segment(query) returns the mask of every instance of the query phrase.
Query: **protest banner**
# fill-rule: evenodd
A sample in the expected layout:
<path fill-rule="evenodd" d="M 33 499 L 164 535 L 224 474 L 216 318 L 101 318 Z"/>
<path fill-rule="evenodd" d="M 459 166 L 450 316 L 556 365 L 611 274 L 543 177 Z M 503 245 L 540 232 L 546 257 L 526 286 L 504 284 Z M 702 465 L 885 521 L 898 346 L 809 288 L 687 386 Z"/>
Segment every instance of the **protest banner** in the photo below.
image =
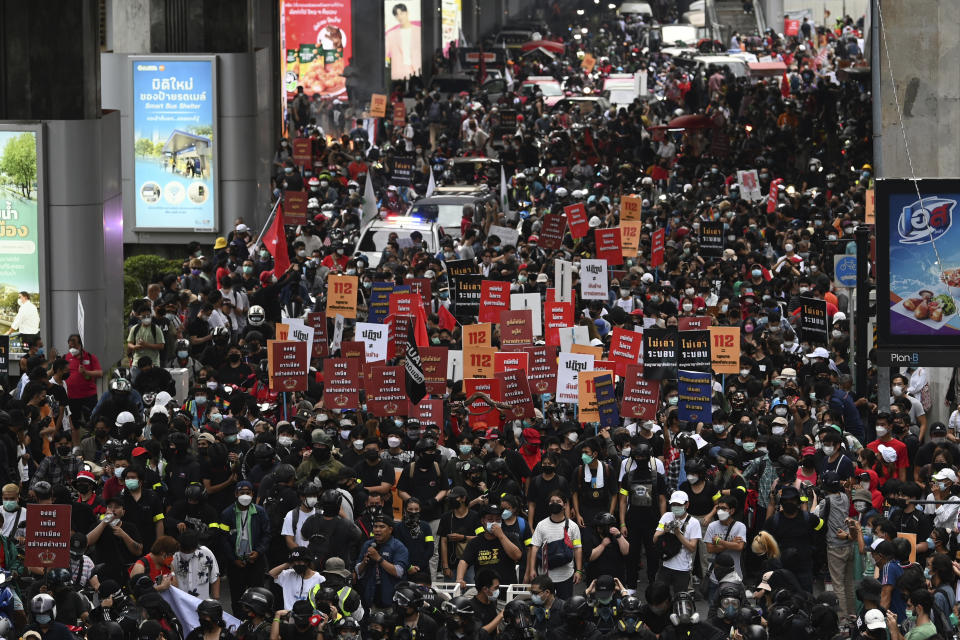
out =
<path fill-rule="evenodd" d="M 598 415 L 598 419 L 601 428 L 608 428 L 612 430 L 620 426 L 620 419 L 619 408 L 617 403 L 616 394 L 614 383 L 614 374 L 604 372 L 593 380 Z"/>
<path fill-rule="evenodd" d="M 580 372 L 593 370 L 594 357 L 590 355 L 561 352 L 558 359 L 557 372 L 556 402 L 563 404 L 577 404 L 579 400 L 579 390 L 578 377 Z"/>
<path fill-rule="evenodd" d="M 678 355 L 677 350 L 677 331 L 672 328 L 659 328 L 651 327 L 645 329 L 643 333 L 643 344 L 644 374 L 647 378 L 655 380 L 671 379 L 676 377 Z"/>
<path fill-rule="evenodd" d="M 444 423 L 444 408 L 442 399 L 432 399 L 425 396 L 417 406 L 408 402 L 407 407 L 407 415 L 411 418 L 417 419 L 423 427 L 431 425 L 441 427 Z"/>
<path fill-rule="evenodd" d="M 581 298 L 585 300 L 607 300 L 609 296 L 607 266 L 607 261 L 599 259 L 581 259 L 580 271 Z"/>
<path fill-rule="evenodd" d="M 327 299 L 326 314 L 328 318 L 340 314 L 346 319 L 356 319 L 358 276 L 336 275 L 327 275 Z"/>
<path fill-rule="evenodd" d="M 494 371 L 497 373 L 510 370 L 521 369 L 526 372 L 528 370 L 529 354 L 522 350 L 512 351 L 499 351 L 495 353 L 494 362 Z"/>
<path fill-rule="evenodd" d="M 701 221 L 699 232 L 699 255 L 706 257 L 718 258 L 722 256 L 725 244 L 724 229 L 724 223 L 719 220 L 715 221 Z"/>
<path fill-rule="evenodd" d="M 343 358 L 327 358 L 324 362 L 323 369 L 324 383 L 323 406 L 328 409 L 359 409 L 360 403 L 360 360 L 351 357 Z"/>
<path fill-rule="evenodd" d="M 642 232 L 643 223 L 639 221 L 628 221 L 620 223 L 620 231 L 623 257 L 633 258 L 638 257 L 640 248 L 640 240 Z"/>
<path fill-rule="evenodd" d="M 679 318 L 677 327 L 679 331 L 689 331 L 708 330 L 712 324 L 712 318 L 709 316 L 696 316 L 692 317 L 684 316 Z"/>
<path fill-rule="evenodd" d="M 506 416 L 510 419 L 533 419 L 535 416 L 531 393 L 525 371 L 518 369 L 494 373 L 499 387 L 499 401 L 511 405 L 512 409 Z"/>
<path fill-rule="evenodd" d="M 622 196 L 620 200 L 620 221 L 621 225 L 626 221 L 641 221 L 642 217 L 642 198 L 638 196 Z"/>
<path fill-rule="evenodd" d="M 739 370 L 739 364 L 741 351 L 740 332 L 740 327 L 722 327 L 716 326 L 709 329 L 711 337 L 711 362 L 713 372 L 719 374 L 737 374 Z"/>
<path fill-rule="evenodd" d="M 712 388 L 712 376 L 708 373 L 679 370 L 677 376 L 679 397 L 678 402 L 678 412 L 677 416 L 681 424 L 689 422 L 701 422 L 708 425 L 712 423 L 712 408 L 711 404 Z"/>
<path fill-rule="evenodd" d="M 678 338 L 678 358 L 677 365 L 680 369 L 710 373 L 712 364 L 711 359 L 711 337 L 709 331 L 681 331 Z"/>
<path fill-rule="evenodd" d="M 388 339 L 389 327 L 384 324 L 361 323 L 357 322 L 355 330 L 355 336 L 364 342 L 365 348 L 365 362 L 378 361 L 384 361 L 388 359 Z"/>
<path fill-rule="evenodd" d="M 394 292 L 389 296 L 389 313 L 392 315 L 408 315 L 416 317 L 417 313 L 417 307 L 423 303 L 418 293 L 406 292 L 402 293 Z"/>
<path fill-rule="evenodd" d="M 602 376 L 610 376 L 609 372 L 601 370 L 581 371 L 578 376 L 578 422 L 599 422 L 599 415 L 594 382 L 597 377 Z"/>
<path fill-rule="evenodd" d="M 500 426 L 501 420 L 499 411 L 489 405 L 482 400 L 478 399 L 468 405 L 468 423 L 472 429 L 483 429 Z M 481 379 L 465 377 L 463 381 L 464 393 L 468 399 L 476 392 L 484 393 L 494 400 L 500 397 L 498 380 L 492 377 Z"/>
<path fill-rule="evenodd" d="M 427 393 L 432 395 L 443 396 L 447 393 L 446 384 L 448 368 L 448 347 L 438 346 L 425 346 L 419 348 L 424 374 Z"/>
<path fill-rule="evenodd" d="M 306 316 L 306 323 L 314 329 L 311 358 L 324 358 L 329 356 L 329 347 L 327 333 L 327 318 L 324 313 L 316 312 L 308 312 Z"/>
<path fill-rule="evenodd" d="M 388 340 L 387 359 L 390 360 L 402 356 L 406 351 L 409 335 L 414 325 L 415 318 L 411 315 L 390 315 L 387 317 L 388 335 Z"/>
<path fill-rule="evenodd" d="M 492 326 L 489 322 L 464 326 L 462 332 L 462 343 L 464 348 L 481 347 L 488 347 L 492 346 Z"/>
<path fill-rule="evenodd" d="M 621 414 L 625 417 L 641 420 L 655 420 L 657 411 L 659 407 L 659 396 L 660 382 L 644 378 L 642 368 L 638 366 L 630 366 L 627 370 L 627 374 L 625 378 L 621 408 Z"/>
<path fill-rule="evenodd" d="M 525 348 L 522 351 L 528 355 L 527 374 L 532 393 L 541 394 L 554 394 L 557 384 L 557 359 L 558 347 L 550 345 L 539 345 Z"/>
<path fill-rule="evenodd" d="M 544 303 L 544 322 L 545 328 L 544 335 L 545 343 L 549 345 L 559 345 L 560 341 L 558 329 L 573 326 L 574 306 L 573 302 L 552 302 L 548 301 Z"/>
<path fill-rule="evenodd" d="M 543 337 L 543 304 L 539 293 L 535 292 L 533 293 L 512 293 L 510 299 L 510 306 L 511 310 L 530 310 L 531 314 L 531 321 L 533 337 Z"/>
<path fill-rule="evenodd" d="M 653 268 L 662 265 L 664 260 L 665 230 L 661 228 L 656 230 L 655 230 L 651 236 L 651 260 L 650 264 Z"/>
<path fill-rule="evenodd" d="M 499 323 L 501 312 L 510 308 L 510 283 L 501 281 L 483 280 L 481 286 L 481 300 L 479 314 L 479 321 L 484 322 Z"/>
<path fill-rule="evenodd" d="M 501 349 L 505 351 L 515 351 L 525 346 L 533 345 L 533 333 L 532 312 L 528 310 L 506 310 L 500 312 L 499 325 Z"/>
<path fill-rule="evenodd" d="M 569 302 L 573 302 L 573 291 L 572 287 L 573 273 L 573 266 L 572 262 L 558 259 L 554 259 L 554 293 L 552 299 L 548 294 L 547 301 Z"/>
<path fill-rule="evenodd" d="M 829 334 L 827 304 L 825 299 L 806 298 L 800 297 L 800 317 L 801 339 L 812 344 L 827 344 L 829 340 Z"/>
<path fill-rule="evenodd" d="M 267 340 L 268 369 L 268 386 L 270 390 L 276 392 L 307 391 L 307 375 L 309 364 L 309 352 L 307 344 L 303 342 L 286 340 Z"/>
<path fill-rule="evenodd" d="M 395 283 L 386 281 L 374 281 L 371 286 L 368 307 L 368 322 L 377 324 L 383 322 L 390 312 L 389 308 L 390 295 L 394 293 Z"/>
<path fill-rule="evenodd" d="M 373 415 L 377 417 L 391 418 L 397 415 L 406 415 L 408 402 L 404 389 L 404 372 L 402 366 L 373 366 L 370 370 L 370 375 L 366 377 L 365 385 L 367 410 Z"/>
<path fill-rule="evenodd" d="M 582 202 L 565 206 L 564 211 L 572 238 L 581 238 L 587 235 L 589 228 L 589 222 L 585 206 Z"/>
<path fill-rule="evenodd" d="M 407 280 L 406 281 L 410 288 L 411 293 L 417 294 L 420 298 L 425 312 L 429 313 L 432 299 L 432 281 L 428 278 L 421 277 Z"/>
<path fill-rule="evenodd" d="M 464 378 L 493 378 L 495 373 L 494 364 L 494 357 L 498 349 L 491 347 L 464 347 Z"/>
<path fill-rule="evenodd" d="M 566 232 L 567 221 L 564 215 L 547 213 L 543 217 L 543 223 L 539 235 L 539 246 L 549 250 L 559 250 L 562 244 L 563 238 Z"/>
<path fill-rule="evenodd" d="M 612 336 L 609 349 L 609 356 L 615 364 L 615 371 L 618 376 L 625 376 L 629 366 L 636 365 L 639 361 L 643 351 L 643 332 L 632 331 L 614 326 L 612 332 Z"/>
<path fill-rule="evenodd" d="M 45 568 L 70 568 L 71 515 L 72 509 L 71 504 L 27 504 L 27 510 L 24 549 L 24 563 L 28 566 Z M 13 535 L 11 531 L 11 546 Z"/>
<path fill-rule="evenodd" d="M 595 229 L 595 243 L 596 247 L 595 254 L 597 258 L 606 262 L 608 266 L 623 265 L 623 253 L 621 245 L 621 234 L 619 226 L 614 228 Z"/>

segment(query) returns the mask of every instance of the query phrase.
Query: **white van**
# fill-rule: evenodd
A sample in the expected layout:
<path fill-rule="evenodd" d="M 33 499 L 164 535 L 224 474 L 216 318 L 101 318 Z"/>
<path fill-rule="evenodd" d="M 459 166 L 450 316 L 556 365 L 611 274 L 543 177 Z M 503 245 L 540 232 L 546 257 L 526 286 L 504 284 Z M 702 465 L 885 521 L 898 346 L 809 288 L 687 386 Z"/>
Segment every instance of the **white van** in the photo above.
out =
<path fill-rule="evenodd" d="M 650 4 L 646 2 L 635 2 L 629 1 L 622 3 L 618 10 L 619 15 L 639 15 L 645 17 L 651 17 L 653 14 L 652 8 Z"/>

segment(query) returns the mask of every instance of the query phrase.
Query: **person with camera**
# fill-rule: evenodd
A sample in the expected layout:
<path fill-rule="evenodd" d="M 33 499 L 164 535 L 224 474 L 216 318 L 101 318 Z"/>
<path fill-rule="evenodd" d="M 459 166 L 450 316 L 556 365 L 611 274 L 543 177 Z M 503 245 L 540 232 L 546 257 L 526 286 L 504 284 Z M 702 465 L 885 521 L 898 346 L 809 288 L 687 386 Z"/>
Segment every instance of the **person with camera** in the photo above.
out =
<path fill-rule="evenodd" d="M 102 580 L 111 579 L 122 585 L 127 584 L 129 577 L 126 569 L 141 556 L 144 547 L 139 529 L 136 524 L 125 519 L 126 513 L 121 495 L 115 495 L 107 500 L 106 513 L 94 529 L 87 534 L 88 546 L 95 546 L 97 560 L 105 565 L 98 575 Z"/>
<path fill-rule="evenodd" d="M 657 575 L 659 581 L 666 583 L 674 594 L 685 592 L 689 588 L 695 556 L 702 533 L 699 519 L 688 514 L 689 499 L 686 492 L 677 490 L 670 495 L 670 511 L 662 515 L 652 541 L 659 547 L 663 565 Z"/>
<path fill-rule="evenodd" d="M 315 614 L 314 609 L 307 600 L 297 600 L 290 610 L 282 609 L 276 612 L 272 621 L 270 640 L 319 640 L 324 637 L 329 618 L 321 614 Z"/>

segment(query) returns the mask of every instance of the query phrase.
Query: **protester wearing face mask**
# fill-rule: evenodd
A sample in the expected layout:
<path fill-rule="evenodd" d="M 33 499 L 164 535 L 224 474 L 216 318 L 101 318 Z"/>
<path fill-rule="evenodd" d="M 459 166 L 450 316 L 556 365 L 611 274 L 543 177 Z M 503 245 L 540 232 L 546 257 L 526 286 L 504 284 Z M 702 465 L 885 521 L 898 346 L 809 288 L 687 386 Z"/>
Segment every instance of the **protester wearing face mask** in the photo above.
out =
<path fill-rule="evenodd" d="M 164 591 L 173 586 L 179 586 L 178 580 L 172 570 L 172 566 L 174 555 L 179 549 L 179 544 L 176 539 L 170 536 L 160 536 L 154 542 L 149 553 L 134 563 L 130 570 L 131 581 L 141 574 L 147 574 L 156 584 L 155 591 Z"/>
<path fill-rule="evenodd" d="M 282 590 L 283 596 L 283 609 L 291 610 L 296 602 L 306 599 L 313 587 L 324 582 L 324 577 L 312 569 L 313 554 L 304 546 L 298 546 L 291 549 L 286 563 L 281 564 L 271 569 L 268 574 Z"/>
<path fill-rule="evenodd" d="M 689 587 L 695 554 L 702 536 L 700 519 L 688 515 L 689 498 L 686 493 L 678 490 L 672 493 L 669 500 L 670 510 L 661 517 L 653 538 L 654 542 L 664 536 L 674 536 L 679 545 L 671 545 L 672 555 L 664 559 L 657 579 L 667 584 L 674 594 L 686 591 Z"/>
<path fill-rule="evenodd" d="M 221 522 L 229 525 L 230 531 L 225 535 L 222 549 L 232 596 L 234 611 L 238 611 L 240 606 L 240 597 L 248 587 L 260 585 L 266 568 L 265 555 L 270 542 L 269 533 L 269 521 L 266 511 L 262 506 L 253 504 L 254 490 L 252 483 L 244 480 L 236 483 L 235 502 L 221 513 Z"/>
<path fill-rule="evenodd" d="M 292 550 L 307 545 L 308 541 L 302 534 L 303 527 L 308 518 L 317 513 L 317 504 L 319 493 L 319 486 L 311 482 L 302 482 L 297 488 L 300 504 L 284 516 L 280 533 L 284 537 L 287 548 Z"/>
<path fill-rule="evenodd" d="M 556 587 L 556 592 L 559 597 L 570 598 L 573 594 L 573 586 L 584 579 L 584 562 L 581 541 L 580 528 L 569 516 L 566 496 L 560 492 L 555 490 L 549 494 L 547 508 L 550 517 L 539 522 L 535 527 L 527 564 L 524 582 L 530 582 L 536 574 L 542 573 L 545 566 Z M 546 556 L 546 563 L 541 554 Z"/>
<path fill-rule="evenodd" d="M 910 465 L 910 459 L 908 455 L 907 448 L 905 444 L 893 436 L 892 430 L 890 424 L 890 415 L 884 412 L 877 414 L 875 429 L 877 435 L 877 439 L 867 443 L 866 447 L 879 455 L 881 446 L 889 447 L 893 448 L 897 455 L 896 464 L 896 477 L 902 481 L 906 480 L 907 473 L 907 469 Z"/>
<path fill-rule="evenodd" d="M 781 554 L 784 559 L 784 567 L 794 573 L 802 588 L 812 593 L 813 583 L 813 573 L 809 559 L 812 555 L 814 538 L 826 524 L 820 517 L 801 509 L 801 494 L 794 486 L 788 485 L 781 489 L 779 499 L 779 511 L 765 521 L 761 528 L 774 537 L 779 545 Z"/>

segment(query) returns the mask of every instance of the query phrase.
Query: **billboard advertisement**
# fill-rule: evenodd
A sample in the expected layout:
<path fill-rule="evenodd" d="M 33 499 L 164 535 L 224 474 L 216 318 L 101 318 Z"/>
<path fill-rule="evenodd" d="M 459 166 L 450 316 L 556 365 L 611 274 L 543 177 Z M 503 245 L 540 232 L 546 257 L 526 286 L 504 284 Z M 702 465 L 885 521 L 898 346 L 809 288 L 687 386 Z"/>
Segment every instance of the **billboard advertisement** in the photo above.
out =
<path fill-rule="evenodd" d="M 960 180 L 879 180 L 877 184 L 877 273 L 888 274 L 888 278 L 877 278 L 878 335 L 881 348 L 900 347 L 960 347 L 960 312 L 957 307 L 960 296 L 960 224 L 953 226 L 960 199 Z"/>
<path fill-rule="evenodd" d="M 216 62 L 215 57 L 193 58 L 152 58 L 134 57 L 131 62 L 133 75 L 132 120 L 134 152 L 135 223 L 138 230 L 182 230 L 215 231 L 217 221 Z"/>
<path fill-rule="evenodd" d="M 459 36 L 462 25 L 462 0 L 441 0 L 441 38 L 443 53 L 445 57 L 449 56 L 449 51 L 451 44 L 459 41 Z"/>
<path fill-rule="evenodd" d="M 421 75 L 422 68 L 421 31 L 421 0 L 384 0 L 385 49 L 386 63 L 390 68 L 391 80 L 399 80 Z"/>
<path fill-rule="evenodd" d="M 38 158 L 39 154 L 37 131 L 0 129 L 0 333 L 7 333 L 20 310 L 18 295 L 20 291 L 28 292 L 33 306 L 40 308 L 40 235 Z M 12 341 L 11 347 L 19 352 L 19 341 Z"/>
<path fill-rule="evenodd" d="M 280 37 L 284 88 L 285 93 L 284 110 L 286 109 L 286 101 L 295 97 L 298 86 L 302 86 L 307 96 L 336 97 L 346 93 L 346 81 L 343 73 L 352 55 L 351 0 L 280 0 Z"/>

